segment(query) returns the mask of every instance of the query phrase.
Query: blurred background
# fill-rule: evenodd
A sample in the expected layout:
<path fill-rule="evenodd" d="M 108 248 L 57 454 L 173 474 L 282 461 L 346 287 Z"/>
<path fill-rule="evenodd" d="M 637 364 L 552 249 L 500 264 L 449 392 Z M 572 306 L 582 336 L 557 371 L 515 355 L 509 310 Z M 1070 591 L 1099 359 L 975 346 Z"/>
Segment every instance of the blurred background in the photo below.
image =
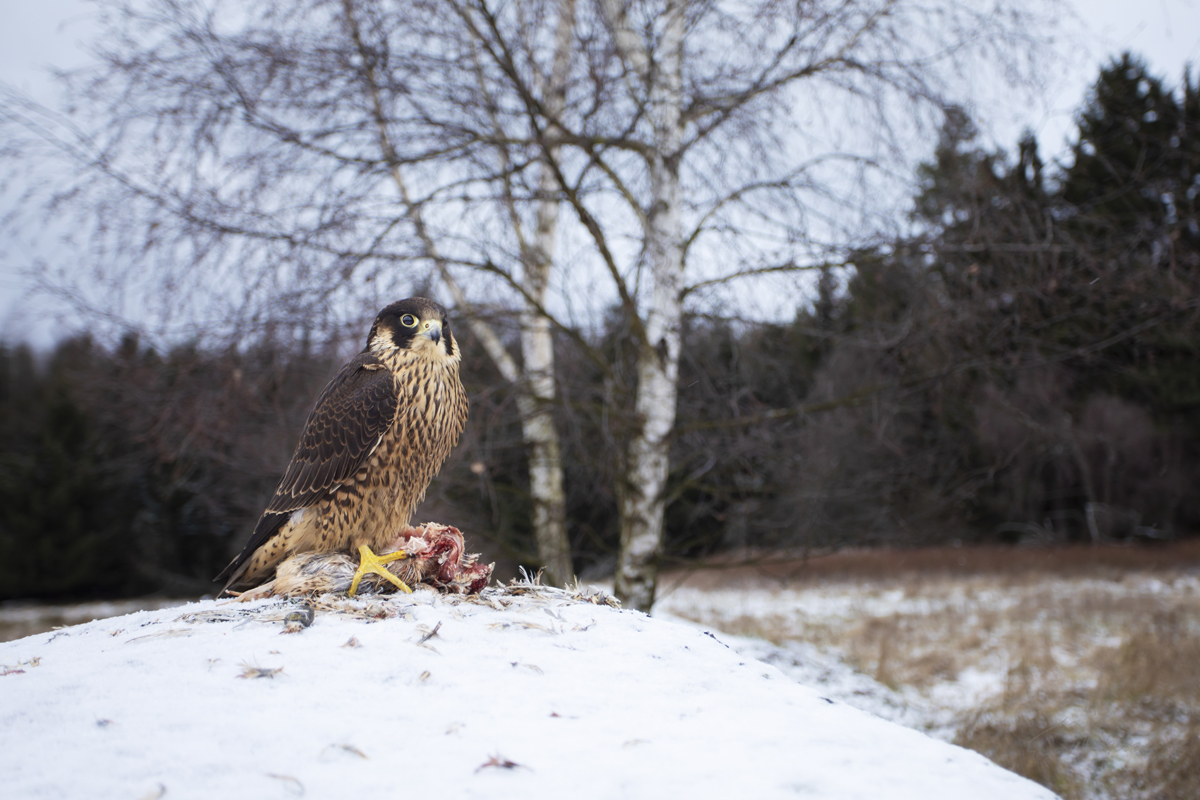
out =
<path fill-rule="evenodd" d="M 944 17 L 920 17 L 929 41 L 990 44 L 992 52 L 855 85 L 840 100 L 837 80 L 751 110 L 714 147 L 742 183 L 723 196 L 708 153 L 682 177 L 700 237 L 688 256 L 662 550 L 663 567 L 721 554 L 823 553 L 851 546 L 1165 541 L 1194 535 L 1200 522 L 1200 95 L 1187 63 L 1197 52 L 1198 11 L 1190 4 L 1014 4 L 1015 29 L 994 9 L 947 2 Z M 426 292 L 519 350 L 521 254 L 503 214 L 497 160 L 478 168 L 486 153 L 457 141 L 463 158 L 445 158 L 428 143 L 438 137 L 479 138 L 470 116 L 504 100 L 471 95 L 439 71 L 443 51 L 411 47 L 408 35 L 458 36 L 436 3 L 393 18 L 387 4 L 314 4 L 294 13 L 267 3 L 248 16 L 222 4 L 12 4 L 6 28 L 4 269 L 7 315 L 0 354 L 0 598 L 110 597 L 212 591 L 208 581 L 242 545 L 286 461 L 316 393 L 345 359 L 360 346 L 374 311 L 399 296 Z M 625 303 L 600 269 L 591 242 L 561 213 L 549 285 L 554 389 L 548 396 L 564 468 L 565 520 L 572 572 L 610 575 L 620 546 L 618 487 L 633 421 L 638 351 L 631 329 L 647 304 L 646 262 L 609 187 L 578 181 L 601 216 L 634 304 Z M 473 325 L 458 325 L 473 413 L 465 439 L 432 487 L 424 516 L 452 518 L 507 568 L 540 566 L 518 385 L 491 358 Z M 366 158 L 360 113 L 351 83 L 328 87 L 320 98 L 310 82 L 357 70 L 337 15 L 360 12 L 396 82 L 392 97 L 397 152 L 412 167 L 408 206 L 388 196 L 386 160 Z M 721 218 L 699 198 L 750 194 L 744 187 L 776 180 L 786 191 Z M 442 250 L 441 273 L 411 227 L 415 203 Z M 696 61 L 746 68 L 706 49 L 717 32 L 694 33 Z M 505 32 L 525 43 L 531 64 L 544 55 L 528 20 Z M 564 91 L 577 107 L 600 83 L 572 73 Z M 762 152 L 799 152 L 777 175 L 757 164 Z M 581 129 L 600 128 L 602 101 L 578 111 Z M 853 98 L 873 91 L 874 116 L 864 116 Z M 516 190 L 527 209 L 543 196 L 537 186 Z M 746 274 L 735 281 L 721 270 L 732 258 Z M 819 99 L 831 107 L 814 117 L 804 101 Z"/>
<path fill-rule="evenodd" d="M 890 697 L 868 708 L 975 748 L 1070 797 L 1193 797 L 1200 784 L 1200 583 L 1200 79 L 1198 3 L 891 1 L 776 4 L 323 0 L 239 3 L 174 0 L 5 3 L 0 45 L 0 585 L 4 637 L 214 592 L 211 580 L 240 549 L 272 492 L 319 390 L 363 343 L 373 315 L 391 300 L 422 293 L 450 306 L 472 409 L 467 430 L 416 516 L 457 525 L 504 577 L 546 566 L 549 581 L 613 579 L 634 608 L 662 599 L 670 613 L 775 643 L 774 659 L 799 669 L 826 656 L 785 646 L 814 642 L 875 683 L 846 695 Z M 642 564 L 628 555 L 644 533 L 652 556 Z"/>

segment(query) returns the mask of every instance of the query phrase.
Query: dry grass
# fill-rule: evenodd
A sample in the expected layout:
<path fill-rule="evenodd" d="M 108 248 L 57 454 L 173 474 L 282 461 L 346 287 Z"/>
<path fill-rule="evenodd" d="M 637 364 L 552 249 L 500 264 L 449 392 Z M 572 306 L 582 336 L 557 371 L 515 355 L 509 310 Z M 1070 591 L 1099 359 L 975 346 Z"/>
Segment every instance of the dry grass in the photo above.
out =
<path fill-rule="evenodd" d="M 1130 572 L 1174 571 L 1200 569 L 1200 538 L 1154 545 L 1134 546 L 1118 544 L 1047 547 L 1019 547 L 992 545 L 973 547 L 944 546 L 915 549 L 850 549 L 805 557 L 771 554 L 756 556 L 744 554 L 711 560 L 665 577 L 664 581 L 686 577 L 687 585 L 698 588 L 718 587 L 725 588 L 738 583 L 756 584 L 767 578 L 787 582 L 839 579 L 869 579 L 892 580 L 905 575 L 1013 576 L 1023 579 L 1033 574 L 1103 576 L 1119 577 Z"/>
<path fill-rule="evenodd" d="M 954 741 L 959 745 L 981 752 L 1009 769 L 1051 789 L 1064 798 L 1078 798 L 1082 790 L 1082 782 L 1056 752 L 1069 744 L 1060 733 L 1061 726 L 1036 713 L 1028 715 L 1019 715 L 997 718 L 993 715 L 981 714 L 974 718 L 966 720 Z"/>
<path fill-rule="evenodd" d="M 782 566 L 743 568 L 721 581 L 719 572 L 709 571 L 680 580 L 685 587 L 704 586 L 714 603 L 686 615 L 733 633 L 756 636 L 780 643 L 797 639 L 835 651 L 853 667 L 914 700 L 943 711 L 954 741 L 1042 784 L 1069 800 L 1097 798 L 1200 798 L 1200 546 L 1191 543 L 1171 548 L 1076 548 L 1053 551 L 943 549 L 926 553 L 860 553 L 810 561 L 799 570 Z M 731 592 L 769 594 L 768 613 L 729 612 Z"/>

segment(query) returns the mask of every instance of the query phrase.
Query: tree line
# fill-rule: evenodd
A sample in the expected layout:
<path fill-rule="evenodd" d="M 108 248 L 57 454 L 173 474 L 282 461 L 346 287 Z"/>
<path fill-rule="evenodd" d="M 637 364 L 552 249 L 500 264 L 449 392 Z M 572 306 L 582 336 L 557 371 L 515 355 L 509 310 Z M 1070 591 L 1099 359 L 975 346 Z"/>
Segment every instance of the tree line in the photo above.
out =
<path fill-rule="evenodd" d="M 44 273 L 46 287 L 98 321 L 113 319 L 229 345 L 246 346 L 271 325 L 304 323 L 327 337 L 343 330 L 357 310 L 409 294 L 413 284 L 437 285 L 516 395 L 536 542 L 547 580 L 561 584 L 572 572 L 564 450 L 552 409 L 571 402 L 559 394 L 558 342 L 564 338 L 604 376 L 602 397 L 620 416 L 619 456 L 609 460 L 620 538 L 614 579 L 616 595 L 633 608 L 651 607 L 664 545 L 687 314 L 718 314 L 733 288 L 798 274 L 873 238 L 880 186 L 895 184 L 887 169 L 914 130 L 924 130 L 970 77 L 1028 85 L 1051 50 L 1054 6 L 1032 0 L 885 0 L 826 0 L 715 5 L 658 0 L 252 0 L 231 11 L 218 0 L 153 0 L 140 4 L 101 0 L 93 63 L 64 77 L 62 107 L 50 110 L 8 91 L 0 115 L 8 140 L 0 152 L 19 171 L 48 156 L 68 167 L 34 187 L 13 218 L 39 227 L 47 216 L 69 220 L 79 257 Z M 619 364 L 599 347 L 595 323 L 613 303 L 626 339 Z M 504 323 L 516 313 L 516 335 Z"/>
<path fill-rule="evenodd" d="M 677 416 L 671 433 L 661 566 L 719 553 L 742 558 L 880 544 L 904 546 L 942 542 L 1090 542 L 1195 535 L 1200 521 L 1200 254 L 1200 92 L 1188 75 L 1174 91 L 1129 53 L 1105 66 L 1081 110 L 1070 164 L 1044 164 L 1029 134 L 1011 156 L 979 147 L 969 115 L 949 106 L 933 157 L 920 169 L 913 233 L 823 264 L 814 297 L 787 323 L 770 323 L 726 313 L 688 313 L 681 320 Z M 270 332 L 240 346 L 179 345 L 161 352 L 131 336 L 110 347 L 80 336 L 39 357 L 22 346 L 0 350 L 0 597 L 55 597 L 163 590 L 199 593 L 242 542 L 273 488 L 317 391 L 347 356 L 345 337 L 320 338 L 290 329 Z M 573 572 L 612 572 L 621 548 L 621 480 L 637 400 L 629 390 L 639 357 L 627 310 L 618 304 L 595 328 L 553 331 L 555 402 L 548 408 L 562 451 L 564 516 Z M 434 483 L 420 515 L 456 524 L 496 558 L 537 568 L 540 557 L 520 395 L 470 327 L 461 333 L 472 412 L 465 438 Z M 515 347 L 523 331 L 513 313 L 490 320 L 503 347 Z"/>

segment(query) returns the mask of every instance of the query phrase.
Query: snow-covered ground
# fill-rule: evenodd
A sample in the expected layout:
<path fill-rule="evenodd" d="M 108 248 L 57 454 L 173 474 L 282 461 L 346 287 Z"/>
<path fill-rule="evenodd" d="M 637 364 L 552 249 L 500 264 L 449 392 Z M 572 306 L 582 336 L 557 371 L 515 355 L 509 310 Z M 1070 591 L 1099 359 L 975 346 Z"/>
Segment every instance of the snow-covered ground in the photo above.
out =
<path fill-rule="evenodd" d="M 47 605 L 35 602 L 7 601 L 0 604 L 0 642 L 13 640 L 63 626 L 77 625 L 99 619 L 123 615 L 142 610 L 153 610 L 181 605 L 184 601 L 177 599 L 140 598 L 124 600 L 87 602 L 67 605 Z"/>
<path fill-rule="evenodd" d="M 285 635 L 285 618 L 296 606 L 272 600 L 248 604 L 206 601 L 179 608 L 140 612 L 0 644 L 0 774 L 5 798 L 42 798 L 435 796 L 440 797 L 617 797 L 998 798 L 1052 798 L 1050 791 L 993 765 L 982 756 L 864 713 L 751 657 L 756 646 L 772 657 L 769 644 L 740 641 L 741 653 L 703 629 L 618 609 L 548 589 L 525 594 L 490 589 L 482 600 L 423 592 L 387 600 L 331 601 L 318 608 L 312 625 Z M 796 675 L 820 667 L 816 653 L 781 661 Z"/>
<path fill-rule="evenodd" d="M 934 610 L 928 598 L 910 598 L 902 590 L 887 588 L 875 591 L 861 585 L 837 583 L 821 587 L 801 586 L 739 585 L 725 589 L 682 587 L 659 599 L 654 609 L 654 616 L 679 623 L 721 630 L 722 639 L 742 655 L 771 664 L 802 685 L 820 688 L 824 695 L 890 721 L 950 742 L 956 734 L 955 719 L 964 709 L 1003 689 L 1003 670 L 989 671 L 967 670 L 923 693 L 910 688 L 892 689 L 846 663 L 834 647 L 820 647 L 803 640 L 806 620 L 848 625 L 853 621 L 887 617 L 901 613 L 926 614 Z M 795 629 L 775 642 L 760 638 L 734 635 L 728 631 L 742 628 L 745 620 L 783 620 Z M 1013 602 L 1010 596 L 998 592 L 990 601 L 997 607 Z"/>

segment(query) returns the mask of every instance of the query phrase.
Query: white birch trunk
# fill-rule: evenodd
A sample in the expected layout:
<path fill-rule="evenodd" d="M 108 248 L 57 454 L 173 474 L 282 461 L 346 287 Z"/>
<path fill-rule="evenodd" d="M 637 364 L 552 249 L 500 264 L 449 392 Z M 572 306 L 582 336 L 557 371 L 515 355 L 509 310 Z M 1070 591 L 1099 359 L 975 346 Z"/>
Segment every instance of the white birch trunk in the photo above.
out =
<path fill-rule="evenodd" d="M 528 451 L 531 500 L 533 504 L 533 523 L 539 558 L 545 569 L 543 580 L 549 584 L 563 586 L 573 578 L 570 545 L 566 530 L 564 481 L 558 434 L 554 424 L 552 411 L 556 398 L 552 333 L 549 320 L 527 307 L 521 318 L 521 342 L 524 365 L 523 383 L 518 400 L 524 438 Z M 543 271 L 527 270 L 525 283 L 528 291 L 541 302 L 550 265 L 548 261 Z"/>
<path fill-rule="evenodd" d="M 543 163 L 539 177 L 539 189 L 542 195 L 536 210 L 536 229 L 533 241 L 524 249 L 523 286 L 528 298 L 521 316 L 521 342 L 524 371 L 519 400 L 524 438 L 528 449 L 531 500 L 533 504 L 533 522 L 539 557 L 545 569 L 544 582 L 562 587 L 574 578 L 570 542 L 567 535 L 564 482 L 559 439 L 551 413 L 557 398 L 555 381 L 552 328 L 549 320 L 538 309 L 544 307 L 552 266 L 559 212 L 558 187 L 550 168 Z M 560 0 L 555 35 L 555 48 L 545 104 L 549 113 L 554 118 L 564 109 L 575 16 L 575 0 Z M 557 158 L 557 147 L 548 147 L 548 159 Z"/>
<path fill-rule="evenodd" d="M 552 329 L 549 320 L 528 300 L 521 316 L 521 342 L 524 372 L 518 403 L 522 419 L 523 435 L 528 449 L 531 500 L 533 504 L 533 522 L 539 557 L 545 569 L 544 582 L 562 587 L 573 578 L 570 543 L 566 531 L 565 493 L 559 440 L 552 413 L 556 398 Z M 559 208 L 556 200 L 545 199 L 538 206 L 536 236 L 524 260 L 524 288 L 529 297 L 538 304 L 544 304 L 552 266 L 552 255 Z M 553 195 L 554 181 L 547 168 L 542 170 L 541 189 Z"/>
<path fill-rule="evenodd" d="M 681 2 L 670 3 L 665 10 L 663 33 L 655 52 L 660 59 L 652 72 L 646 50 L 630 51 L 635 41 L 622 13 L 615 19 L 616 0 L 606 2 L 618 47 L 649 85 L 649 112 L 654 132 L 653 155 L 650 160 L 651 202 L 646 221 L 646 251 L 651 271 L 652 292 L 646 315 L 647 342 L 638 353 L 638 382 L 635 400 L 636 426 L 627 454 L 621 494 L 621 546 L 615 578 L 615 593 L 627 607 L 648 611 L 654 603 L 662 541 L 671 434 L 675 422 L 682 314 L 683 246 L 678 159 L 682 141 L 682 73 L 684 18 Z"/>

